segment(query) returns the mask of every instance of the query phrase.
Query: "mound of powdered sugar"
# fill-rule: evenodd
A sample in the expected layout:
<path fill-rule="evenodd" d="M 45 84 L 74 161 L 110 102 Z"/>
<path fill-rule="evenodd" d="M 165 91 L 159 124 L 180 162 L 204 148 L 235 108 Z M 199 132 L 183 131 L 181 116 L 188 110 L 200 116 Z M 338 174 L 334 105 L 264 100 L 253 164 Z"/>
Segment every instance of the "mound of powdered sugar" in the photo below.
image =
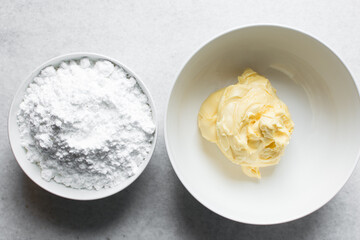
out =
<path fill-rule="evenodd" d="M 77 61 L 63 62 L 56 68 L 50 66 L 42 70 L 28 87 L 19 111 L 17 117 L 23 147 L 26 149 L 28 160 L 39 165 L 41 169 L 41 176 L 48 181 L 52 179 L 67 186 L 74 188 L 97 189 L 112 187 L 135 174 L 137 170 L 151 150 L 155 131 L 155 127 L 147 97 L 138 84 L 135 78 L 123 69 L 106 60 L 91 61 L 87 57 Z"/>

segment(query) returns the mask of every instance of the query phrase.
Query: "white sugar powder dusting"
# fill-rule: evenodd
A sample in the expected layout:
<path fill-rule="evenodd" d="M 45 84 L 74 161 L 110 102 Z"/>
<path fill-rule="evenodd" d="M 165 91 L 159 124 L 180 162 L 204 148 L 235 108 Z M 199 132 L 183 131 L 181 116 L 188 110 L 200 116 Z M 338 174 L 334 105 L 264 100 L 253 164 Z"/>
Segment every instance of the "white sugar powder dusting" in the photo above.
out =
<path fill-rule="evenodd" d="M 17 117 L 23 147 L 26 149 L 28 160 L 39 165 L 41 169 L 41 176 L 48 181 L 52 179 L 67 186 L 74 188 L 97 189 L 112 187 L 134 175 L 151 150 L 155 131 L 155 127 L 147 97 L 138 84 L 135 78 L 122 68 L 104 60 L 93 62 L 86 57 L 78 61 L 62 62 L 58 68 L 50 66 L 42 70 L 27 89 Z"/>

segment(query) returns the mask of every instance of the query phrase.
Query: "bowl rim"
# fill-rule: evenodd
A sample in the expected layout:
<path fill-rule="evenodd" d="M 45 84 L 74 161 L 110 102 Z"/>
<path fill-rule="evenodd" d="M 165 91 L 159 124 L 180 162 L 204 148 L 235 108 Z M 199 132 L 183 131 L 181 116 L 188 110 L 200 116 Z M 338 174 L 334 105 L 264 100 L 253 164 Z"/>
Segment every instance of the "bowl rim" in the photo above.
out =
<path fill-rule="evenodd" d="M 92 52 L 70 52 L 72 53 L 62 54 L 47 60 L 34 69 L 24 80 L 22 80 L 14 95 L 8 112 L 7 127 L 8 138 L 13 155 L 22 170 L 34 183 L 43 189 L 57 196 L 62 197 L 67 199 L 83 201 L 96 200 L 108 197 L 122 191 L 130 185 L 141 175 L 148 165 L 154 153 L 157 141 L 158 133 L 158 126 L 156 109 L 155 104 L 149 90 L 139 76 L 127 66 L 119 61 L 111 57 L 105 55 Z M 127 72 L 131 74 L 136 80 L 141 89 L 148 99 L 148 103 L 152 111 L 152 118 L 155 125 L 155 129 L 154 136 L 150 152 L 149 153 L 140 166 L 137 172 L 132 176 L 123 182 L 127 182 L 120 187 L 115 186 L 110 188 L 102 188 L 98 190 L 90 189 L 92 190 L 84 189 L 76 189 L 74 190 L 94 192 L 104 191 L 104 194 L 100 194 L 95 197 L 76 197 L 60 193 L 50 187 L 44 186 L 45 182 L 40 181 L 45 181 L 44 179 L 38 180 L 33 177 L 29 172 L 23 163 L 28 159 L 18 159 L 19 157 L 14 149 L 12 141 L 13 135 L 10 131 L 11 118 L 11 114 L 15 108 L 18 108 L 14 101 L 20 97 L 24 98 L 24 93 L 23 88 L 28 85 L 33 81 L 34 76 L 38 76 L 39 72 L 48 66 L 57 65 L 64 61 L 79 60 L 86 57 L 90 59 L 103 60 L 107 60 L 118 66 L 122 67 Z M 49 182 L 62 185 L 68 189 L 75 189 L 56 182 L 53 179 Z M 110 189 L 113 191 L 106 191 Z"/>
<path fill-rule="evenodd" d="M 250 28 L 267 27 L 283 29 L 299 33 L 315 41 L 328 50 L 334 55 L 348 72 L 351 78 L 357 92 L 357 97 L 360 102 L 360 91 L 353 74 L 344 62 L 334 50 L 317 38 L 300 29 L 281 24 L 265 23 L 257 23 L 255 24 L 249 24 L 232 28 L 222 32 L 219 34 L 204 42 L 197 47 L 182 65 L 175 78 L 172 84 L 171 89 L 168 95 L 165 115 L 164 120 L 164 135 L 166 148 L 168 153 L 170 162 L 178 178 L 187 191 L 199 202 L 208 209 L 221 216 L 230 220 L 247 224 L 258 225 L 271 225 L 280 224 L 297 220 L 306 216 L 316 211 L 325 205 L 337 195 L 352 175 L 359 161 L 360 155 L 360 144 L 358 147 L 357 156 L 352 167 L 347 174 L 347 176 L 344 181 L 331 197 L 327 199 L 317 206 L 300 214 L 294 215 L 293 217 L 289 217 L 282 220 L 261 222 L 244 220 L 226 215 L 217 210 L 210 208 L 204 199 L 200 199 L 196 193 L 190 191 L 188 187 L 184 183 L 182 176 L 174 161 L 173 153 L 171 151 L 167 129 L 168 128 L 167 121 L 171 97 L 180 75 L 190 60 L 200 51 L 206 46 L 212 42 L 228 34 L 245 29 Z"/>

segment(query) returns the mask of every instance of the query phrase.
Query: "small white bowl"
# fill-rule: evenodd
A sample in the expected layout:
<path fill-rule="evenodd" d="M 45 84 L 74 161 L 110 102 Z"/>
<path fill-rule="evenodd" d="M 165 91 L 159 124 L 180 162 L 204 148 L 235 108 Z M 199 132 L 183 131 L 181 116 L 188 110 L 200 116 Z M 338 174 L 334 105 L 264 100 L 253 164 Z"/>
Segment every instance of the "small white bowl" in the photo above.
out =
<path fill-rule="evenodd" d="M 358 89 L 349 71 L 337 56 L 321 42 L 306 34 L 286 27 L 266 25 L 258 25 L 236 29 L 220 35 L 203 46 L 189 59 L 180 72 L 170 94 L 165 121 L 165 140 L 171 162 L 176 173 L 183 184 L 196 199 L 211 210 L 225 217 L 236 221 L 253 224 L 274 224 L 295 220 L 316 210 L 325 204 L 340 190 L 352 173 L 358 160 L 360 140 L 360 105 Z M 268 78 L 277 90 L 278 95 L 288 106 L 295 125 L 294 133 L 283 157 L 278 165 L 261 169 L 262 179 L 258 180 L 245 176 L 239 166 L 233 164 L 225 158 L 216 145 L 202 138 L 197 125 L 197 115 L 201 104 L 209 94 L 223 87 L 237 82 L 237 76 L 241 74 L 246 67 L 250 67 Z"/>
<path fill-rule="evenodd" d="M 26 159 L 25 150 L 20 143 L 20 135 L 17 123 L 17 111 L 18 113 L 20 103 L 22 102 L 25 91 L 34 78 L 38 75 L 41 70 L 50 65 L 57 66 L 63 61 L 76 60 L 86 57 L 92 60 L 96 60 L 103 59 L 108 60 L 117 65 L 122 67 L 129 73 L 136 78 L 137 82 L 147 96 L 149 104 L 152 110 L 152 115 L 155 125 L 156 121 L 155 107 L 150 93 L 144 84 L 136 74 L 123 64 L 112 58 L 98 54 L 82 52 L 58 56 L 47 61 L 34 70 L 31 74 L 21 85 L 15 95 L 10 109 L 8 123 L 8 133 L 11 147 L 16 159 L 20 166 L 27 175 L 32 180 L 41 187 L 49 192 L 62 197 L 75 200 L 93 200 L 103 198 L 114 194 L 124 189 L 137 179 L 148 165 L 155 148 L 158 130 L 156 129 L 151 151 L 140 166 L 136 174 L 122 182 L 114 187 L 97 190 L 74 189 L 61 184 L 57 183 L 52 180 L 49 182 L 40 177 L 40 169 L 38 165 L 32 163 Z"/>

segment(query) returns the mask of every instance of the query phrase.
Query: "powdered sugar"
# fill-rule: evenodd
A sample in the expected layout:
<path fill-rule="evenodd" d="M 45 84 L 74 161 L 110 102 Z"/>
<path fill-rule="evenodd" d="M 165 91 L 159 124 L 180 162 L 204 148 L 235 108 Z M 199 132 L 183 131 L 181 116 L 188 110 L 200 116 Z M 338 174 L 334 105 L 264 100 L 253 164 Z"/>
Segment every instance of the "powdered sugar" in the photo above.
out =
<path fill-rule="evenodd" d="M 62 62 L 58 68 L 50 66 L 42 70 L 29 86 L 20 107 L 17 118 L 23 147 L 27 150 L 27 158 L 40 166 L 42 177 L 49 182 L 52 178 L 57 182 L 74 188 L 99 189 L 113 186 L 134 174 L 151 150 L 155 129 L 150 108 L 147 97 L 142 91 L 135 78 L 128 73 L 122 68 L 106 60 L 92 61 L 86 57 L 78 61 Z"/>

